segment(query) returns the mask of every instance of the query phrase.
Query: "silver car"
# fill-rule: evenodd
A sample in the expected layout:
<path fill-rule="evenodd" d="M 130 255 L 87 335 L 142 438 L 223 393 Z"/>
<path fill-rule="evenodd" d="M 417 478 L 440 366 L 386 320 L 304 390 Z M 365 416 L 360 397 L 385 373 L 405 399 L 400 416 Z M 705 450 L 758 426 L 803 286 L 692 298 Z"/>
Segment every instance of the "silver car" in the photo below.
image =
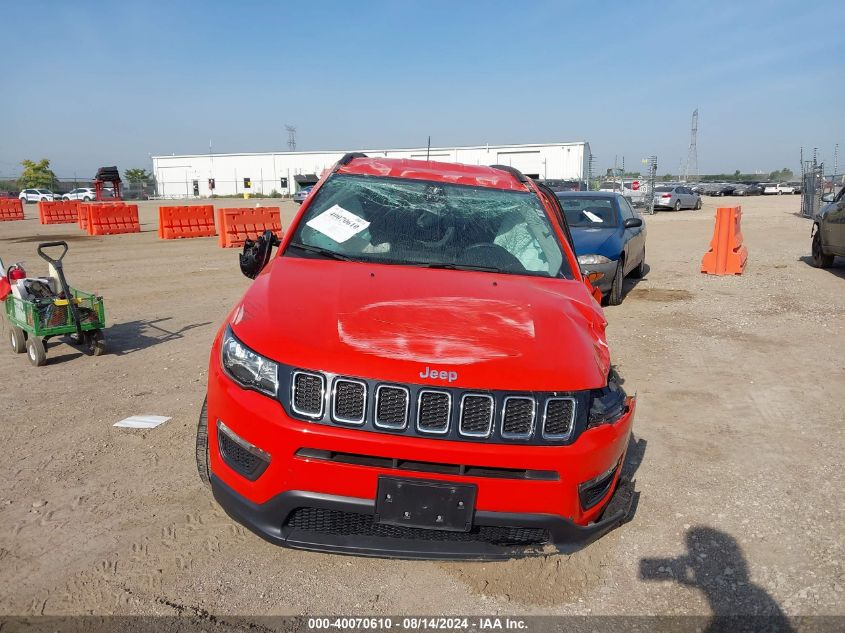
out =
<path fill-rule="evenodd" d="M 701 209 L 702 204 L 700 196 L 694 192 L 689 187 L 681 185 L 665 185 L 655 187 L 654 192 L 654 204 L 655 208 L 670 208 L 679 211 L 682 209 Z"/>
<path fill-rule="evenodd" d="M 313 185 L 310 186 L 307 186 L 301 189 L 294 194 L 292 198 L 294 202 L 301 205 L 310 193 L 313 187 Z"/>

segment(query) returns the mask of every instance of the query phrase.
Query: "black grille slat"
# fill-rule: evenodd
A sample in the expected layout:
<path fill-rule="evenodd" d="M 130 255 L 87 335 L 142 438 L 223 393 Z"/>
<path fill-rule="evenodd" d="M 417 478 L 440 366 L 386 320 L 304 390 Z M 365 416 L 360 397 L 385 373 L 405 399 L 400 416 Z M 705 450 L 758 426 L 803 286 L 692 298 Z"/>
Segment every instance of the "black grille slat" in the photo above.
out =
<path fill-rule="evenodd" d="M 490 434 L 492 423 L 494 403 L 493 399 L 488 396 L 476 395 L 468 395 L 463 397 L 460 424 L 460 432 L 465 435 L 476 436 L 486 436 Z"/>
<path fill-rule="evenodd" d="M 430 391 L 424 391 L 420 393 L 417 417 L 417 425 L 419 429 L 423 431 L 444 433 L 448 430 L 451 407 L 451 398 L 449 394 L 444 392 Z"/>
<path fill-rule="evenodd" d="M 335 384 L 335 390 L 333 404 L 334 416 L 336 420 L 343 422 L 360 424 L 364 422 L 366 407 L 366 388 L 364 384 L 359 382 L 342 379 L 338 379 Z"/>
<path fill-rule="evenodd" d="M 543 435 L 548 436 L 566 437 L 573 431 L 575 403 L 572 399 L 551 399 L 547 402 L 544 422 Z"/>
<path fill-rule="evenodd" d="M 411 539 L 415 540 L 487 543 L 493 545 L 504 547 L 512 547 L 541 546 L 550 540 L 549 531 L 539 528 L 532 528 L 497 526 L 474 526 L 467 532 L 459 532 L 431 529 L 403 527 L 376 523 L 373 516 L 337 510 L 304 507 L 295 509 L 289 516 L 286 522 L 286 527 L 311 532 L 343 536 L 365 536 L 392 539 Z"/>
<path fill-rule="evenodd" d="M 518 397 L 511 397 L 506 399 L 503 412 L 502 427 L 502 435 L 505 437 L 526 436 L 530 436 L 532 430 L 535 406 L 534 399 Z"/>
<path fill-rule="evenodd" d="M 227 462 L 240 472 L 247 473 L 253 472 L 259 466 L 260 459 L 245 449 L 223 432 L 219 432 L 220 440 L 220 447 Z"/>
<path fill-rule="evenodd" d="M 380 386 L 377 391 L 377 397 L 375 421 L 376 425 L 384 428 L 397 429 L 403 429 L 406 425 L 407 421 L 408 403 L 408 393 L 405 389 L 398 387 L 384 386 Z"/>
<path fill-rule="evenodd" d="M 324 391 L 324 379 L 319 375 L 300 372 L 294 375 L 293 405 L 296 412 L 310 416 L 321 416 L 323 411 Z"/>

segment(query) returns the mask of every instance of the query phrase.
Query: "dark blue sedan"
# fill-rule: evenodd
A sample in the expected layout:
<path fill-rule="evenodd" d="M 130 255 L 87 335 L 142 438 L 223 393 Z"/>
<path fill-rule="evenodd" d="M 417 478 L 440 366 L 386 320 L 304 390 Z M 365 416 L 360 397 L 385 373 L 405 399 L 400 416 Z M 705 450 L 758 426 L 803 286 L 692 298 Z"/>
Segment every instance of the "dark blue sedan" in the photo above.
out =
<path fill-rule="evenodd" d="M 560 192 L 556 194 L 559 198 L 574 240 L 576 253 L 582 272 L 589 276 L 594 286 L 600 289 L 609 305 L 621 304 L 624 278 L 629 275 L 639 278 L 645 274 L 645 252 L 646 228 L 641 217 L 624 196 L 611 192 L 588 192 Z"/>

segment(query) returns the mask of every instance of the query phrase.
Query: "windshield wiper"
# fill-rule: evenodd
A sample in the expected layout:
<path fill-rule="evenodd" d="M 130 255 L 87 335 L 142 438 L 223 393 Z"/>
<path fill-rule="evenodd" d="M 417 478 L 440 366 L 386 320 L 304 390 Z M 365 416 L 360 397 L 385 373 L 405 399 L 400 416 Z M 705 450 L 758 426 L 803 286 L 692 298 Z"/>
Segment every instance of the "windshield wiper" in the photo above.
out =
<path fill-rule="evenodd" d="M 303 251 L 323 256 L 327 258 L 343 261 L 355 261 L 350 257 L 321 247 L 305 244 L 298 242 L 292 242 L 287 246 L 296 248 Z"/>
<path fill-rule="evenodd" d="M 485 266 L 467 264 L 441 263 L 436 262 L 428 263 L 418 262 L 414 262 L 409 264 L 411 265 L 428 268 L 439 269 L 487 272 L 499 273 L 506 272 L 498 268 Z"/>

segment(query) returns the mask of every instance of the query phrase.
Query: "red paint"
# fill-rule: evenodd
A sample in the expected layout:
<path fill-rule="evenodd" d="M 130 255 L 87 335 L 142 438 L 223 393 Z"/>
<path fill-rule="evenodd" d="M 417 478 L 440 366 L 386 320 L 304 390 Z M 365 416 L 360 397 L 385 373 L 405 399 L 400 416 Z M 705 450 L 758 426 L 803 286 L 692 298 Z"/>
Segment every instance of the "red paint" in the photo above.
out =
<path fill-rule="evenodd" d="M 576 487 L 617 464 L 627 446 L 636 404 L 616 423 L 586 431 L 570 446 L 525 446 L 406 437 L 302 422 L 288 417 L 277 400 L 239 387 L 220 368 L 221 335 L 229 323 L 239 340 L 260 354 L 287 365 L 387 381 L 444 385 L 443 379 L 419 377 L 426 365 L 458 373 L 449 387 L 539 391 L 591 389 L 604 386 L 610 365 L 603 312 L 583 278 L 549 201 L 540 194 L 576 279 L 568 280 L 276 256 L 243 295 L 219 331 L 211 352 L 208 394 L 209 440 L 212 471 L 235 491 L 259 504 L 288 489 L 373 499 L 381 469 L 305 460 L 293 457 L 296 450 L 303 447 L 421 461 L 558 471 L 561 481 L 478 479 L 406 472 L 402 475 L 477 483 L 479 510 L 558 514 L 585 525 L 601 514 L 603 503 L 585 513 L 580 510 Z M 522 183 L 509 174 L 492 168 L 406 160 L 356 159 L 338 170 L 342 173 L 418 179 L 537 192 L 532 183 Z M 253 483 L 225 466 L 217 450 L 215 421 L 220 419 L 240 436 L 273 455 L 270 467 Z M 311 194 L 287 231 L 280 253 L 315 195 Z"/>

